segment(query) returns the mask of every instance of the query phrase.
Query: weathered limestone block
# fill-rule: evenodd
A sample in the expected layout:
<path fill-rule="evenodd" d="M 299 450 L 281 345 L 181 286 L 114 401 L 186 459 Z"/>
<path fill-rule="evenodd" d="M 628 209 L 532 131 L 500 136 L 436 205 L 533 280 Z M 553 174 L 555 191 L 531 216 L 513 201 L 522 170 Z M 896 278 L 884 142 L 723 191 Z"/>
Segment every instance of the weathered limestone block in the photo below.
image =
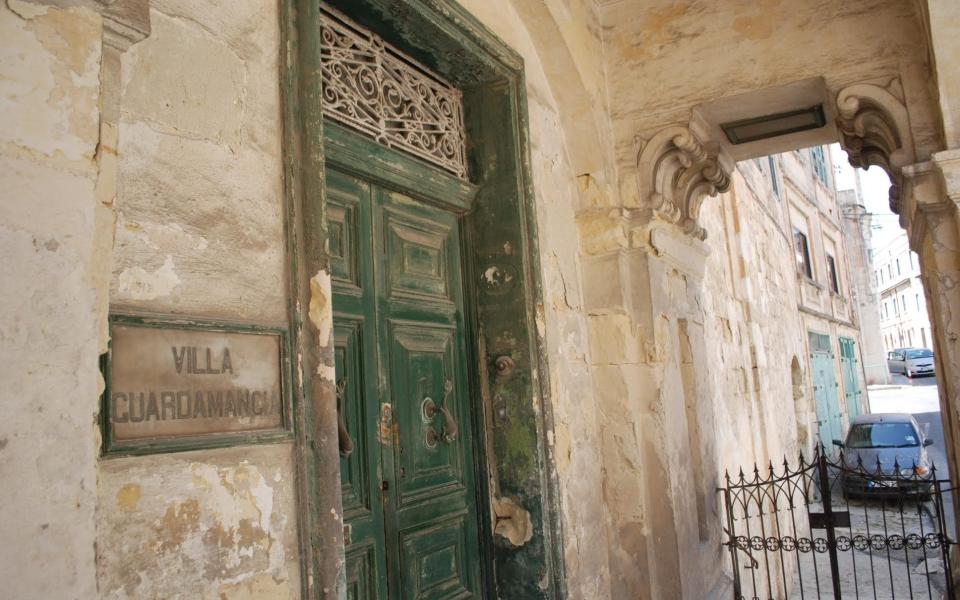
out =
<path fill-rule="evenodd" d="M 632 320 L 627 314 L 613 314 L 611 315 L 592 315 L 588 319 L 591 361 L 595 364 L 619 364 L 640 362 L 642 340 L 636 334 Z"/>
<path fill-rule="evenodd" d="M 115 263 L 111 300 L 118 307 L 280 323 L 286 319 L 278 78 L 278 26 L 275 19 L 262 19 L 262 14 L 275 14 L 275 3 L 257 0 L 224 8 L 219 2 L 157 3 L 160 10 L 153 10 L 153 35 L 124 55 L 120 150 L 120 198 Z"/>
<path fill-rule="evenodd" d="M 283 231 L 278 8 L 275 1 L 209 2 L 154 2 L 151 14 L 152 35 L 123 54 L 120 93 L 116 238 L 110 293 L 111 310 L 174 314 L 282 326 L 287 322 L 286 244 Z M 298 598 L 301 590 L 295 475 L 291 443 L 101 461 L 98 527 L 98 581 L 103 597 Z"/>
<path fill-rule="evenodd" d="M 582 252 L 589 256 L 617 250 L 628 246 L 628 239 L 626 229 L 627 213 L 622 209 L 597 209 L 578 212 L 577 221 Z"/>

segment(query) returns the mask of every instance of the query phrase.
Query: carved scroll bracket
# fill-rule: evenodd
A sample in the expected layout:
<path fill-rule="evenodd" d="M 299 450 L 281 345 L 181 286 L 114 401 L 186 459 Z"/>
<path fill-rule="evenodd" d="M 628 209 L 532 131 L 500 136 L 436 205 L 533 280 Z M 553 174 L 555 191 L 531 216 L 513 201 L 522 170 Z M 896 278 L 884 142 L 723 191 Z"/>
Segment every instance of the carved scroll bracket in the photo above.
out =
<path fill-rule="evenodd" d="M 724 192 L 729 188 L 733 162 L 720 151 L 718 145 L 704 142 L 689 126 L 672 126 L 661 130 L 641 144 L 638 157 L 639 182 L 641 201 L 659 217 L 682 228 L 685 232 L 701 240 L 706 239 L 706 232 L 697 222 L 703 199 Z"/>
<path fill-rule="evenodd" d="M 869 83 L 854 84 L 840 90 L 837 94 L 837 122 L 841 144 L 847 152 L 852 166 L 866 169 L 872 166 L 878 166 L 886 171 L 891 180 L 890 205 L 892 211 L 900 214 L 900 195 L 903 183 L 901 169 L 914 162 L 915 158 L 908 113 L 903 101 L 899 81 L 895 78 L 886 87 Z"/>

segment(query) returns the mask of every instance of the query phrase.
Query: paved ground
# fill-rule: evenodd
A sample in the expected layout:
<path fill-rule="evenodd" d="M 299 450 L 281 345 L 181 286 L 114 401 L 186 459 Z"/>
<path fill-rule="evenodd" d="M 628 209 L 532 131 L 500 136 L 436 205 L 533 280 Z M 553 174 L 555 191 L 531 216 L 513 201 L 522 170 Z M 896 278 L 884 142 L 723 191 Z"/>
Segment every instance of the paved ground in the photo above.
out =
<path fill-rule="evenodd" d="M 898 598 L 939 598 L 944 591 L 943 567 L 934 551 L 924 556 L 924 550 L 895 552 L 885 551 L 878 552 L 851 550 L 840 555 L 841 586 L 845 597 Z M 893 375 L 891 385 L 874 387 L 868 390 L 870 412 L 905 412 L 912 413 L 934 443 L 928 450 L 931 461 L 938 467 L 938 478 L 948 478 L 948 473 L 936 376 L 910 379 L 900 375 Z M 850 511 L 851 529 L 838 529 L 838 536 L 883 532 L 891 524 L 893 532 L 930 531 L 933 526 L 932 502 L 917 504 L 902 513 L 895 507 L 874 501 L 854 500 L 847 503 L 834 495 L 839 509 Z M 832 597 L 830 580 L 827 556 L 812 553 L 801 558 L 802 570 L 809 576 L 799 585 L 795 585 L 791 598 Z M 956 540 L 952 495 L 944 494 L 944 506 L 950 535 Z M 819 574 L 819 578 L 809 577 L 810 573 Z"/>

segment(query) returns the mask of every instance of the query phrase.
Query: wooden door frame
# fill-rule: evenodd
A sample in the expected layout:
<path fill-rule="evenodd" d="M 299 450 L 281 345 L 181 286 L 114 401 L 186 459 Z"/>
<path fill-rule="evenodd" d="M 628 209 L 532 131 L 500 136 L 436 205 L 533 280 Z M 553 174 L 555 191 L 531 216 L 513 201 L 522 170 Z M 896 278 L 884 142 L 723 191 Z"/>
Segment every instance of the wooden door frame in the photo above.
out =
<path fill-rule="evenodd" d="M 476 187 L 475 209 L 461 220 L 464 256 L 468 342 L 477 359 L 471 371 L 471 388 L 479 392 L 473 404 L 476 442 L 478 507 L 490 507 L 491 498 L 515 503 L 530 516 L 533 537 L 517 546 L 493 532 L 491 515 L 481 515 L 479 536 L 483 541 L 487 595 L 504 597 L 559 598 L 566 596 L 556 470 L 547 449 L 547 434 L 553 427 L 544 341 L 535 324 L 537 309 L 542 303 L 523 63 L 522 58 L 452 0 L 330 0 L 331 5 L 451 81 L 463 90 L 471 181 Z M 319 16 L 319 0 L 280 0 L 285 216 L 290 292 L 289 308 L 298 402 L 295 416 L 302 592 L 304 597 L 343 597 L 345 590 L 345 569 L 339 481 L 331 300 L 324 178 L 325 142 L 321 102 Z"/>

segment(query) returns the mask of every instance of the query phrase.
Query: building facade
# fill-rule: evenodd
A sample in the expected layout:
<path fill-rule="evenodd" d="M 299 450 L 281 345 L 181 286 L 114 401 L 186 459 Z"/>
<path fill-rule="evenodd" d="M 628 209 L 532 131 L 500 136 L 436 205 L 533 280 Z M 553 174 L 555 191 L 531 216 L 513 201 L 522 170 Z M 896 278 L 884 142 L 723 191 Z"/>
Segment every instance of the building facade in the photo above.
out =
<path fill-rule="evenodd" d="M 843 235 L 849 250 L 850 270 L 853 285 L 852 296 L 856 306 L 862 344 L 863 369 L 867 385 L 889 383 L 889 373 L 886 362 L 886 351 L 880 329 L 880 308 L 877 281 L 874 275 L 873 252 L 873 232 L 874 216 L 865 206 L 862 198 L 859 171 L 835 162 L 838 174 L 844 171 L 853 181 L 853 188 L 838 190 Z"/>
<path fill-rule="evenodd" d="M 856 283 L 848 258 L 847 241 L 842 225 L 842 214 L 836 191 L 829 146 L 817 146 L 780 155 L 778 163 L 782 173 L 794 246 L 798 286 L 797 308 L 805 328 L 807 342 L 806 365 L 816 424 L 810 431 L 815 434 L 814 443 L 832 447 L 833 440 L 843 438 L 850 419 L 866 411 L 865 376 L 862 359 L 859 314 L 854 296 Z M 800 429 L 801 441 L 806 437 Z"/>
<path fill-rule="evenodd" d="M 520 0 L 11 0 L 0 5 L 0 190 L 0 349 L 5 417 L 0 423 L 0 577 L 10 598 L 395 598 L 461 596 L 513 598 L 722 598 L 731 592 L 717 484 L 725 470 L 780 459 L 834 435 L 854 405 L 841 399 L 861 376 L 856 310 L 825 144 L 839 141 L 858 166 L 878 165 L 892 177 L 891 200 L 916 251 L 930 303 L 950 456 L 960 407 L 955 282 L 960 184 L 960 61 L 959 8 L 948 1 L 763 4 L 735 0 L 687 7 L 664 1 Z"/>
<path fill-rule="evenodd" d="M 922 284 L 918 257 L 909 247 L 908 241 L 905 235 L 898 235 L 877 249 L 874 254 L 874 278 L 880 290 L 880 323 L 884 346 L 887 351 L 906 347 L 931 348 L 932 344 L 931 329 L 927 311 L 927 303 Z"/>

